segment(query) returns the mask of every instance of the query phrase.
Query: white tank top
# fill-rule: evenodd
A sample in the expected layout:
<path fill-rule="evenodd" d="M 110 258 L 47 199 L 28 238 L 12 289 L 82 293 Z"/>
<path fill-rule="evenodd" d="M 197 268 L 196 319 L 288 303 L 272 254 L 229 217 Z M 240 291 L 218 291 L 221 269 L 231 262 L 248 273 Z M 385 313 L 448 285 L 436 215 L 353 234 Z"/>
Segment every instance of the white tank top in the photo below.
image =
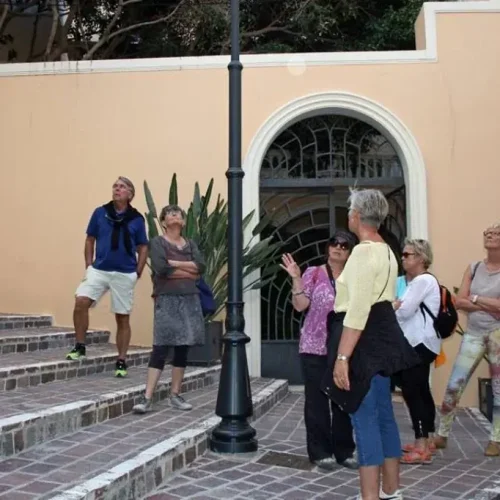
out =
<path fill-rule="evenodd" d="M 485 264 L 482 260 L 478 265 L 475 263 L 471 264 L 471 273 L 474 273 L 474 267 L 476 270 L 470 288 L 470 295 L 477 295 L 492 298 L 500 298 L 500 271 L 489 272 Z M 468 331 L 475 333 L 489 333 L 500 328 L 500 320 L 496 319 L 488 313 L 481 311 L 476 312 L 472 312 L 468 314 Z"/>

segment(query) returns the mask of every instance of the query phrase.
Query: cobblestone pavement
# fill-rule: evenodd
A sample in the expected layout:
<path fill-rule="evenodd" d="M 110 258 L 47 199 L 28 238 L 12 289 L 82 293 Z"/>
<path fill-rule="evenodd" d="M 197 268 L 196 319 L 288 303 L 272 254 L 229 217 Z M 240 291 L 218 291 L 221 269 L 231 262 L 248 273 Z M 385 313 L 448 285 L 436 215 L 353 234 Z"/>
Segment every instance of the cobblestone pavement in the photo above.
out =
<path fill-rule="evenodd" d="M 22 500 L 49 499 L 59 492 L 106 471 L 128 459 L 135 457 L 138 453 L 214 415 L 216 397 L 218 388 L 217 384 L 206 388 L 186 394 L 186 399 L 194 405 L 194 409 L 188 413 L 172 409 L 165 400 L 156 404 L 153 412 L 145 415 L 128 414 L 113 419 L 43 443 L 33 449 L 0 461 L 0 500 Z M 255 393 L 270 382 L 263 379 L 253 379 L 251 392 Z"/>
<path fill-rule="evenodd" d="M 303 419 L 303 395 L 291 392 L 285 400 L 255 423 L 259 440 L 259 452 L 249 460 L 216 455 L 208 453 L 182 473 L 178 474 L 155 493 L 148 496 L 148 500 L 167 500 L 188 499 L 207 500 L 218 499 L 261 500 L 279 499 L 294 500 L 331 500 L 354 498 L 358 493 L 359 483 L 357 473 L 342 468 L 330 473 L 321 472 L 309 464 L 306 455 Z M 488 439 L 487 424 L 473 412 L 461 409 L 456 420 L 447 450 L 438 453 L 431 466 L 402 466 L 402 485 L 405 490 L 405 499 L 447 500 L 451 499 L 482 500 L 500 500 L 500 459 L 486 459 L 482 453 Z M 404 405 L 396 401 L 395 409 L 403 442 L 409 442 L 412 437 L 410 422 Z M 288 457 L 293 463 L 287 467 L 272 465 Z"/>

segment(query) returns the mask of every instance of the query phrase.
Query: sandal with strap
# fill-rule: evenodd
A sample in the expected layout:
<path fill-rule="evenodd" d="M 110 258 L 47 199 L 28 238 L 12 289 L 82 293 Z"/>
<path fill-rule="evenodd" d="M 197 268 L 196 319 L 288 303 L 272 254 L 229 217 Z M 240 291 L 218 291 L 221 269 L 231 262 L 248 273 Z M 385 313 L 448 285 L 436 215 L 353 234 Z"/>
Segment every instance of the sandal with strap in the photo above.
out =
<path fill-rule="evenodd" d="M 405 453 L 409 453 L 413 452 L 416 448 L 415 444 L 414 443 L 410 443 L 402 447 L 402 451 Z M 438 452 L 437 451 L 436 446 L 432 440 L 429 440 L 429 450 L 433 456 L 434 455 Z"/>
<path fill-rule="evenodd" d="M 404 454 L 400 459 L 400 463 L 410 465 L 427 465 L 432 464 L 432 455 L 430 452 L 426 452 L 418 449 L 414 449 L 413 451 Z"/>

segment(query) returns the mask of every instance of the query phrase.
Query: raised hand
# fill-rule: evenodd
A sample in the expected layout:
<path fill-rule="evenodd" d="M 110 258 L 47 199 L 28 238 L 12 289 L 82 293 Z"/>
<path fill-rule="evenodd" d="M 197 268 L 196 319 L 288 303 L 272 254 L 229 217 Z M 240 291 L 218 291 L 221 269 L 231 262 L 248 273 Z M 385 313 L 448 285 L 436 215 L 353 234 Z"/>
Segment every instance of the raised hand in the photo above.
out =
<path fill-rule="evenodd" d="M 284 254 L 282 257 L 282 264 L 280 264 L 281 268 L 285 270 L 289 274 L 292 279 L 301 277 L 301 271 L 298 265 L 294 260 L 291 254 Z"/>

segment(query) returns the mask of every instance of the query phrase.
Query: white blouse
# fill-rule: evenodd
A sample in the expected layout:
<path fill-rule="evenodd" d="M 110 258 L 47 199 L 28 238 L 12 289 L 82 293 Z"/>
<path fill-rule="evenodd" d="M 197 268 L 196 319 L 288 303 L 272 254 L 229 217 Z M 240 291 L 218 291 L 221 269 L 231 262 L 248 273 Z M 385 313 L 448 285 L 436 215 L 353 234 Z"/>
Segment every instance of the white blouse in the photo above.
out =
<path fill-rule="evenodd" d="M 438 337 L 433 325 L 434 321 L 426 311 L 422 311 L 419 304 L 424 303 L 435 317 L 439 311 L 441 298 L 439 285 L 436 279 L 430 274 L 423 274 L 416 277 L 410 282 L 401 299 L 401 306 L 396 312 L 396 316 L 406 338 L 413 347 L 423 343 L 429 350 L 438 355 L 441 349 L 441 339 Z"/>

